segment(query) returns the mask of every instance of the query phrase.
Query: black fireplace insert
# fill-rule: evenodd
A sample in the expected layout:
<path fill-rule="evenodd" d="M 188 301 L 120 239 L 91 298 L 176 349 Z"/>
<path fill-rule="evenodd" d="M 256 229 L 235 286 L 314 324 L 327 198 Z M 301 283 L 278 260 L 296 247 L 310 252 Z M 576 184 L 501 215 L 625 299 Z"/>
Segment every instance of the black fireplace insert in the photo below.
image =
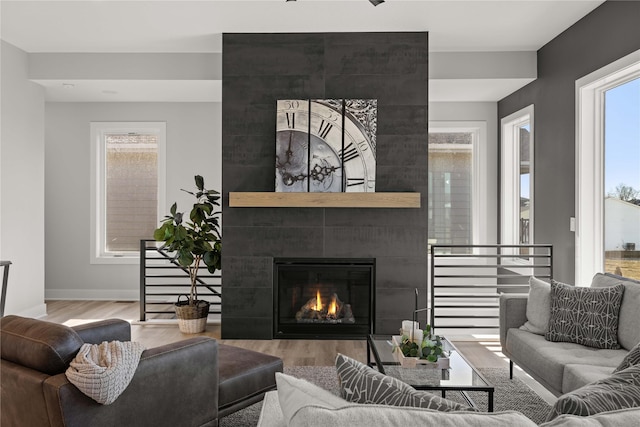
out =
<path fill-rule="evenodd" d="M 303 338 L 364 339 L 372 330 L 374 311 L 375 259 L 293 258 L 274 258 L 274 338 Z"/>

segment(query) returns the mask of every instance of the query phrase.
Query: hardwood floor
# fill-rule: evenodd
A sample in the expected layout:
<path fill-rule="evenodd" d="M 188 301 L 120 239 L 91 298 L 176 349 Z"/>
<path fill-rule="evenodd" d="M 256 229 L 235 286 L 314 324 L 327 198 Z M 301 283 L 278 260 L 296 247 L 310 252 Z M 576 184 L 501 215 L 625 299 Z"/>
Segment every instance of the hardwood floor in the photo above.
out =
<path fill-rule="evenodd" d="M 184 339 L 191 336 L 180 332 L 176 324 L 156 323 L 141 324 L 138 320 L 139 308 L 137 302 L 100 301 L 56 301 L 47 301 L 48 314 L 46 320 L 71 326 L 101 319 L 114 318 L 124 319 L 132 323 L 132 339 L 140 342 L 149 348 Z M 205 333 L 199 334 L 217 339 L 226 344 L 247 348 L 281 357 L 286 366 L 329 366 L 334 364 L 335 357 L 338 352 L 361 361 L 366 362 L 366 341 L 360 340 L 221 340 L 221 326 L 209 324 Z M 500 357 L 500 347 L 498 342 L 456 341 L 455 344 L 470 362 L 479 368 L 505 366 L 507 362 Z"/>
<path fill-rule="evenodd" d="M 140 342 L 148 348 L 185 339 L 195 335 L 182 334 L 175 323 L 156 323 L 150 322 L 143 324 L 139 321 L 139 306 L 137 302 L 121 301 L 47 301 L 47 316 L 42 319 L 71 326 L 109 318 L 121 318 L 132 323 L 132 340 Z M 222 340 L 220 325 L 208 324 L 205 332 L 197 335 L 209 336 L 223 343 L 274 355 L 282 358 L 285 366 L 330 366 L 334 364 L 336 354 L 339 352 L 362 362 L 366 362 L 366 341 L 362 340 Z M 501 368 L 508 369 L 508 361 L 501 352 L 500 342 L 494 340 L 480 341 L 467 341 L 455 340 L 454 343 L 463 355 L 477 368 Z M 537 393 L 552 405 L 556 398 L 517 367 L 514 374 L 526 383 Z"/>

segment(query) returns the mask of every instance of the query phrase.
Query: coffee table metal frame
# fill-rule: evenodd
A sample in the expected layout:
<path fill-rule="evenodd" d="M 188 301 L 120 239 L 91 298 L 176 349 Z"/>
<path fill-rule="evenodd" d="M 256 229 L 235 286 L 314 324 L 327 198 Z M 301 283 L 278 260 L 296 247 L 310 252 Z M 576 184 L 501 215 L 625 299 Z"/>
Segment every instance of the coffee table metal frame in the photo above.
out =
<path fill-rule="evenodd" d="M 444 349 L 448 351 L 457 353 L 456 357 L 459 363 L 464 363 L 473 371 L 473 375 L 485 385 L 463 384 L 426 384 L 422 383 L 412 384 L 403 379 L 402 380 L 417 390 L 431 390 L 440 391 L 444 399 L 447 391 L 458 391 L 469 405 L 475 408 L 479 408 L 466 392 L 472 391 L 487 392 L 487 404 L 488 412 L 494 412 L 494 394 L 495 388 L 486 379 L 457 349 L 452 343 L 443 338 Z M 367 364 L 371 367 L 377 368 L 379 372 L 388 375 L 384 368 L 386 366 L 399 366 L 392 353 L 391 339 L 391 335 L 369 334 L 367 337 Z M 441 370 L 445 379 L 447 372 L 456 368 L 452 365 L 450 368 Z M 414 368 L 401 368 L 404 369 L 433 369 L 435 368 L 418 367 Z M 370 360 L 373 354 L 374 361 Z"/>

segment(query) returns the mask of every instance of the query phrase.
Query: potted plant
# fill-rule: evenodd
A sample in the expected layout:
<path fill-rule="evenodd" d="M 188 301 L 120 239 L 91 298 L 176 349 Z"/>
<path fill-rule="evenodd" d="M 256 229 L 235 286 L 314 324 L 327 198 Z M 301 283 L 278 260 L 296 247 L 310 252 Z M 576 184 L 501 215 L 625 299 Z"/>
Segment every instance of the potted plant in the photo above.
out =
<path fill-rule="evenodd" d="M 180 301 L 180 296 L 175 305 L 175 309 L 181 331 L 187 333 L 197 333 L 205 330 L 210 305 L 208 301 L 198 299 L 197 286 L 198 274 L 201 263 L 205 264 L 210 274 L 221 269 L 221 239 L 219 219 L 220 211 L 214 208 L 219 205 L 220 196 L 218 191 L 205 189 L 203 177 L 197 174 L 195 178 L 196 192 L 181 190 L 194 196 L 196 200 L 193 205 L 188 220 L 184 219 L 184 214 L 177 211 L 177 204 L 173 203 L 170 212 L 154 232 L 154 240 L 164 242 L 162 248 L 174 253 L 174 261 L 187 270 L 190 278 L 190 292 L 186 301 Z"/>

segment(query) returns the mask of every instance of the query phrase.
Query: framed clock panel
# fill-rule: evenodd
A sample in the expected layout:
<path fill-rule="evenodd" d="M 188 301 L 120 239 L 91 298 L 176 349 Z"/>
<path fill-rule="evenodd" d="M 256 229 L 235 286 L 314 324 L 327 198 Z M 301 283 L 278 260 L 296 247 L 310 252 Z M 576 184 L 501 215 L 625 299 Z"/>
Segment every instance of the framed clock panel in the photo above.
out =
<path fill-rule="evenodd" d="M 275 187 L 277 192 L 375 192 L 376 159 L 377 99 L 323 99 L 321 100 L 277 100 L 276 141 L 276 156 Z"/>

